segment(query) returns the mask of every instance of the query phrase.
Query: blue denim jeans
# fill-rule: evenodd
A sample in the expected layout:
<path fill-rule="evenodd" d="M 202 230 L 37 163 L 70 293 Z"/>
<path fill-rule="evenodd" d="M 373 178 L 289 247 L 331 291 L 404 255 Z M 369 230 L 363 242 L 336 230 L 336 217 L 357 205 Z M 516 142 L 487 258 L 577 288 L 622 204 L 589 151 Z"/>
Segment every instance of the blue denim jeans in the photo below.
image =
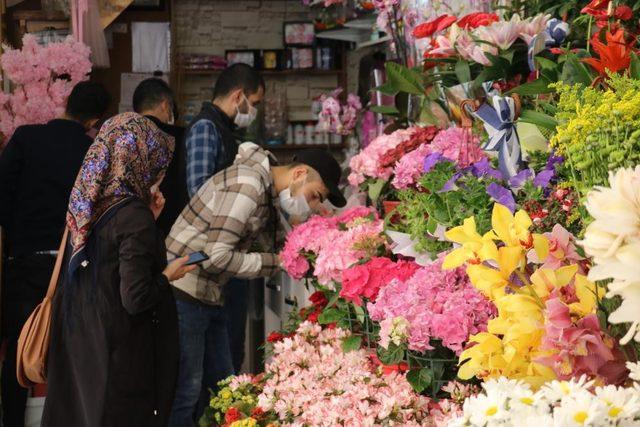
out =
<path fill-rule="evenodd" d="M 227 316 L 224 307 L 213 306 L 181 300 L 176 301 L 178 315 L 179 327 L 180 362 L 177 385 L 169 423 L 169 427 L 192 427 L 197 422 L 210 398 L 209 389 L 215 390 L 218 382 L 234 373 L 227 327 Z"/>

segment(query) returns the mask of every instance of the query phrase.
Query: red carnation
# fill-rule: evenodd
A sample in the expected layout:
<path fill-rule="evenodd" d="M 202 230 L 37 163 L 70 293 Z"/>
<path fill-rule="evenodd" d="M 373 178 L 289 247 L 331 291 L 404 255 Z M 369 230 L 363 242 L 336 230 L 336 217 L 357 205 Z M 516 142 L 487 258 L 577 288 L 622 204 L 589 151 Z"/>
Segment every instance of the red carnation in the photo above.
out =
<path fill-rule="evenodd" d="M 488 13 L 478 12 L 476 13 L 471 13 L 464 16 L 457 22 L 457 25 L 463 29 L 476 28 L 490 25 L 495 22 L 499 21 L 498 15 L 494 13 Z"/>
<path fill-rule="evenodd" d="M 278 332 L 273 331 L 267 338 L 267 342 L 272 343 L 278 342 L 283 340 L 284 339 L 284 335 Z"/>
<path fill-rule="evenodd" d="M 322 310 L 320 309 L 318 310 L 316 310 L 310 314 L 309 315 L 306 320 L 311 322 L 316 323 L 318 322 L 318 318 L 321 313 Z"/>
<path fill-rule="evenodd" d="M 241 419 L 242 415 L 238 409 L 234 407 L 230 407 L 227 411 L 225 415 L 225 423 L 230 424 Z"/>
<path fill-rule="evenodd" d="M 413 36 L 418 39 L 429 37 L 438 32 L 442 31 L 450 26 L 458 20 L 455 16 L 447 15 L 445 14 L 430 21 L 420 24 L 414 28 L 413 32 Z"/>
<path fill-rule="evenodd" d="M 633 16 L 633 10 L 627 5 L 623 5 L 616 7 L 616 8 L 614 12 L 614 16 L 618 19 L 625 21 L 630 20 Z"/>
<path fill-rule="evenodd" d="M 321 306 L 323 307 L 327 305 L 328 301 L 324 294 L 325 293 L 319 292 L 321 291 L 316 291 L 309 297 L 309 301 L 315 306 Z"/>

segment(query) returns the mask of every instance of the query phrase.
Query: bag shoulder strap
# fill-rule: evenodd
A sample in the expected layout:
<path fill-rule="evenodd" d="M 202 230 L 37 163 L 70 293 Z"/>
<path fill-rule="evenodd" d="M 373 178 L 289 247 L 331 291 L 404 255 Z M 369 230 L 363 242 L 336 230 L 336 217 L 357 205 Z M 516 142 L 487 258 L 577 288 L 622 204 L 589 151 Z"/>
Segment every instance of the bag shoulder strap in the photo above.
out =
<path fill-rule="evenodd" d="M 60 246 L 56 259 L 54 268 L 46 294 L 46 298 L 52 298 L 56 290 L 59 277 L 64 256 L 68 234 L 68 227 L 65 228 Z"/>

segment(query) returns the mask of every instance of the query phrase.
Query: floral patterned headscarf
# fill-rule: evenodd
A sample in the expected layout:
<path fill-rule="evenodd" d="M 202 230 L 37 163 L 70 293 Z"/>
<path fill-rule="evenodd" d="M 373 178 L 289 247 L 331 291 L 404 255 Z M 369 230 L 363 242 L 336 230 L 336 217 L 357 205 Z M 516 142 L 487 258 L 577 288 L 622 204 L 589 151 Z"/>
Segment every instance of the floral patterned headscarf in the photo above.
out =
<path fill-rule="evenodd" d="M 69 267 L 71 273 L 81 264 L 86 265 L 86 257 L 83 250 L 93 227 L 104 214 L 125 200 L 136 197 L 146 202 L 150 202 L 150 189 L 158 179 L 165 172 L 174 152 L 174 138 L 164 133 L 150 120 L 136 113 L 123 113 L 112 118 L 104 124 L 87 153 L 71 193 L 67 216 L 67 225 L 69 229 L 73 253 Z"/>

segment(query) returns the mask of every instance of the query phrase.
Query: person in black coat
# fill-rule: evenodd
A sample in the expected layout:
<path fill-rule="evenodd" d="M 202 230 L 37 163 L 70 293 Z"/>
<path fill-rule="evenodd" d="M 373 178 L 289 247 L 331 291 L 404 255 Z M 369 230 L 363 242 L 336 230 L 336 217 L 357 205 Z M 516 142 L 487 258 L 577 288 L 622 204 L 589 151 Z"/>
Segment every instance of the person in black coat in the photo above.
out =
<path fill-rule="evenodd" d="M 164 209 L 157 221 L 158 228 L 167 236 L 177 218 L 189 201 L 186 178 L 186 162 L 184 144 L 184 138 L 185 128 L 171 124 L 175 118 L 176 110 L 174 102 L 173 92 L 165 81 L 159 78 L 150 78 L 141 82 L 136 88 L 133 95 L 132 103 L 134 111 L 150 119 L 164 132 L 174 138 L 175 146 L 173 157 L 167 169 L 165 177 L 160 186 L 160 190 L 164 195 L 166 202 Z"/>
<path fill-rule="evenodd" d="M 51 337 L 48 360 L 48 392 L 41 426 L 113 427 L 166 426 L 173 397 L 178 364 L 178 345 L 176 309 L 169 282 L 182 277 L 196 266 L 186 266 L 187 257 L 172 261 L 168 266 L 163 238 L 156 228 L 155 220 L 162 210 L 164 199 L 158 188 L 173 153 L 173 140 L 147 118 L 135 113 L 124 113 L 106 121 L 88 152 L 71 193 L 67 216 L 69 235 L 61 276 L 53 302 Z"/>
<path fill-rule="evenodd" d="M 70 192 L 85 155 L 93 140 L 86 132 L 106 113 L 111 97 L 99 83 L 81 82 L 74 87 L 67 101 L 65 112 L 61 117 L 44 124 L 23 125 L 17 128 L 0 156 L 0 224 L 6 233 L 5 267 L 2 288 L 2 337 L 7 343 L 7 352 L 2 368 L 2 420 L 5 427 L 23 427 L 28 391 L 18 384 L 16 376 L 16 362 L 17 340 L 23 324 L 46 293 L 64 228 L 65 217 Z"/>

